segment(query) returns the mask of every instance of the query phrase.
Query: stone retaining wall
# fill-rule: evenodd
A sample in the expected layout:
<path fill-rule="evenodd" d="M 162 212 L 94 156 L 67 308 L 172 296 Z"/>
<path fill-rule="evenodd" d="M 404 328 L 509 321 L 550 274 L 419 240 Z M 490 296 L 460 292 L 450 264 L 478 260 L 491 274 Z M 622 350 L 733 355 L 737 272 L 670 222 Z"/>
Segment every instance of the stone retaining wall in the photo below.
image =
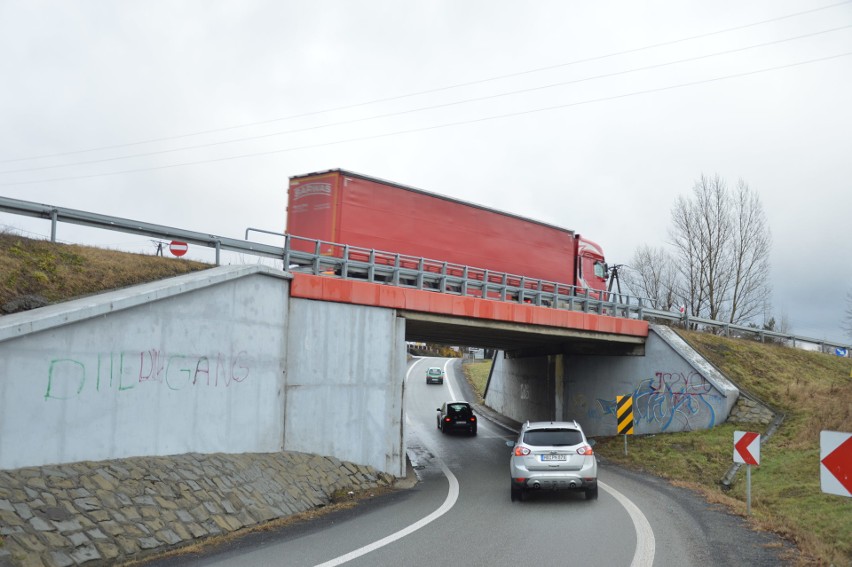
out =
<path fill-rule="evenodd" d="M 311 454 L 290 452 L 266 454 L 190 454 L 168 457 L 149 457 L 38 467 L 0 471 L 0 567 L 68 567 L 74 565 L 110 565 L 160 552 L 212 536 L 225 534 L 328 504 L 336 492 L 346 492 L 393 485 L 394 477 L 367 467 Z"/>
<path fill-rule="evenodd" d="M 727 420 L 732 423 L 746 423 L 766 425 L 772 422 L 775 416 L 772 410 L 759 402 L 746 396 L 742 392 L 738 399 Z"/>

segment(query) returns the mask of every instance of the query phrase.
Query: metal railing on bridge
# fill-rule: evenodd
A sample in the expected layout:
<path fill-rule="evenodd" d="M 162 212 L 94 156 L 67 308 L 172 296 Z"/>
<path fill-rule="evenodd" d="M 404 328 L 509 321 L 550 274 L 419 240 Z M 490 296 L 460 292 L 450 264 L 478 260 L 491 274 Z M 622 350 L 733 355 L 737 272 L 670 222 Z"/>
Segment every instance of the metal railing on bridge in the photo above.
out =
<path fill-rule="evenodd" d="M 561 283 L 424 258 L 311 239 L 255 228 L 248 228 L 242 240 L 10 198 L 0 197 L 0 211 L 51 220 L 51 241 L 56 242 L 57 224 L 62 222 L 158 238 L 173 239 L 214 249 L 216 266 L 220 264 L 220 252 L 224 250 L 280 260 L 284 269 L 326 276 L 358 279 L 375 283 L 502 301 L 507 301 L 619 317 L 660 320 L 682 324 L 687 328 L 706 327 L 720 331 L 726 335 L 751 335 L 761 340 L 771 339 L 793 343 L 807 343 L 817 345 L 821 348 L 849 349 L 849 345 L 690 316 L 686 314 L 654 309 L 651 300 L 605 290 L 591 290 Z M 285 239 L 282 247 L 247 240 L 250 232 L 270 234 Z"/>

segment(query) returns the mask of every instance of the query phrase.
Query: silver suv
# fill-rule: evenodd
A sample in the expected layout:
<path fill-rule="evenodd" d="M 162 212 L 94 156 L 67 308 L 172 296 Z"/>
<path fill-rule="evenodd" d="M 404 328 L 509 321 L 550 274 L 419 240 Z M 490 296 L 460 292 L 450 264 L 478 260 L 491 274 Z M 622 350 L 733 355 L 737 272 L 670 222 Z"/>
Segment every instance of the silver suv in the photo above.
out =
<path fill-rule="evenodd" d="M 597 462 L 592 449 L 594 442 L 587 440 L 580 426 L 576 421 L 564 422 L 527 422 L 522 426 L 518 439 L 514 442 L 507 441 L 507 445 L 513 447 L 510 462 L 511 488 L 511 500 L 525 500 L 529 491 L 542 489 L 557 490 L 564 489 L 583 490 L 587 499 L 598 499 Z"/>

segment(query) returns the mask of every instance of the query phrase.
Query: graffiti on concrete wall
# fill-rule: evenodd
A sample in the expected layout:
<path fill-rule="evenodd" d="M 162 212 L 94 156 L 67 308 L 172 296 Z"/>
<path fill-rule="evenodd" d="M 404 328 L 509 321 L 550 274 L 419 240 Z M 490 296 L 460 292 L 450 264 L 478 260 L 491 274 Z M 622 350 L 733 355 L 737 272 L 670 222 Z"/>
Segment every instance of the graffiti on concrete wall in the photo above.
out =
<path fill-rule="evenodd" d="M 715 426 L 716 414 L 715 406 L 721 403 L 722 397 L 702 375 L 691 370 L 688 374 L 677 372 L 656 372 L 654 378 L 642 380 L 632 393 L 635 423 L 655 424 L 659 431 L 684 431 L 709 428 Z M 601 412 L 589 411 L 589 417 L 603 418 L 610 415 L 615 418 L 616 399 L 597 399 Z"/>
<path fill-rule="evenodd" d="M 101 353 L 87 361 L 70 358 L 54 358 L 49 362 L 44 400 L 66 400 L 75 398 L 85 393 L 114 391 L 121 392 L 135 389 L 146 383 L 176 391 L 192 387 L 226 388 L 244 382 L 250 375 L 250 358 L 245 350 L 230 356 L 215 352 L 212 356 L 200 355 L 170 354 L 158 349 Z"/>

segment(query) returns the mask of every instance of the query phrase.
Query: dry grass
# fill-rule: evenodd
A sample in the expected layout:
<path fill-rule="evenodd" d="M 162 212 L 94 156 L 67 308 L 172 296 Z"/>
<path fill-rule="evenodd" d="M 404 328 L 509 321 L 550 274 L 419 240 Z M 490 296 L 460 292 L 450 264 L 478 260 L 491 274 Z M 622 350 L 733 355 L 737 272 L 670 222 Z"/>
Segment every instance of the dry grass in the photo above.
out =
<path fill-rule="evenodd" d="M 0 233 L 0 307 L 10 301 L 27 296 L 41 296 L 50 303 L 58 302 L 105 291 L 162 279 L 212 267 L 207 264 L 180 259 L 122 252 L 82 246 L 53 243 L 43 240 L 35 240 L 8 233 Z"/>

